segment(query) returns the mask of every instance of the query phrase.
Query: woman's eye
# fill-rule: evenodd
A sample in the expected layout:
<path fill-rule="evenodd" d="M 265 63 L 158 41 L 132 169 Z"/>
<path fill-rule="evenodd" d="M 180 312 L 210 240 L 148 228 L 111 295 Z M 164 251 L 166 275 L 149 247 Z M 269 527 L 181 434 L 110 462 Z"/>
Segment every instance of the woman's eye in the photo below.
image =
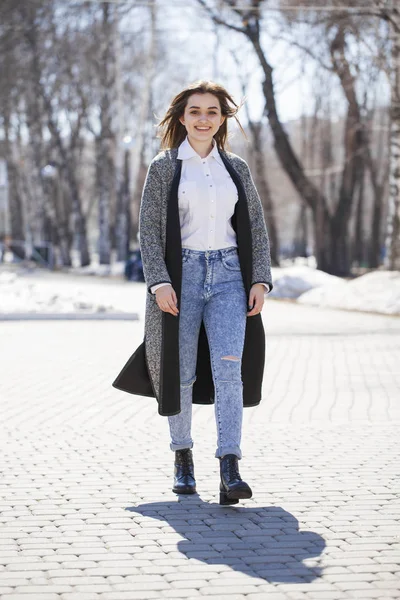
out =
<path fill-rule="evenodd" d="M 191 111 L 190 114 L 194 114 L 192 115 L 198 114 L 198 111 Z M 215 115 L 218 114 L 214 111 L 210 111 L 209 115 L 210 114 Z"/>

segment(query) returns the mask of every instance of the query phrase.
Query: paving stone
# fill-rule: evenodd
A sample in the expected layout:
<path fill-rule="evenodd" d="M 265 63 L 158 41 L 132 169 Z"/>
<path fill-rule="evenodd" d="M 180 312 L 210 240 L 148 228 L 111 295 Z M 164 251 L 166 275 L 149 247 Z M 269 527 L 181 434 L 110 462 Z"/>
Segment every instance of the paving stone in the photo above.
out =
<path fill-rule="evenodd" d="M 200 592 L 193 588 L 186 588 L 188 587 L 181 589 L 167 590 L 162 591 L 162 597 L 171 598 L 188 598 L 188 596 L 192 597 L 201 597 L 201 596 Z"/>
<path fill-rule="evenodd" d="M 127 592 L 122 591 L 108 592 L 101 594 L 101 600 L 151 600 L 155 598 L 158 599 L 160 598 L 160 590 L 153 591 L 149 590 L 145 591 L 144 590 L 136 591 L 132 590 Z"/>
<path fill-rule="evenodd" d="M 218 586 L 208 587 L 208 586 L 199 589 L 200 594 L 205 596 L 214 595 L 220 597 L 226 593 L 226 587 L 216 587 Z M 235 587 L 234 594 L 249 594 L 257 591 L 257 587 L 251 584 L 247 585 L 240 584 Z"/>
<path fill-rule="evenodd" d="M 254 594 L 249 594 L 245 596 L 246 600 L 287 600 L 287 595 L 279 593 L 272 592 L 262 593 L 258 593 L 258 592 Z"/>
<path fill-rule="evenodd" d="M 20 593 L 5 594 L 1 596 L 1 600 L 60 600 L 61 595 L 52 592 L 48 592 L 44 590 L 39 593 L 40 594 L 34 593 L 30 594 Z"/>
<path fill-rule="evenodd" d="M 82 575 L 78 576 L 69 576 L 53 578 L 51 581 L 58 585 L 64 585 L 62 584 L 74 586 L 86 584 L 87 585 L 92 585 L 105 583 L 107 582 L 105 577 L 89 577 Z"/>
<path fill-rule="evenodd" d="M 97 600 L 102 597 L 99 594 L 91 592 L 68 592 L 61 594 L 61 596 L 62 600 Z"/>
<path fill-rule="evenodd" d="M 258 407 L 244 410 L 241 472 L 253 486 L 253 498 L 228 508 L 218 505 L 219 473 L 215 453 L 215 424 L 213 407 L 194 406 L 193 417 L 196 440 L 194 454 L 199 493 L 193 497 L 172 494 L 173 455 L 168 446 L 168 421 L 157 413 L 155 399 L 129 396 L 112 388 L 111 383 L 122 364 L 143 338 L 143 320 L 126 325 L 120 322 L 18 322 L 0 322 L 0 339 L 7 339 L 7 350 L 0 344 L 0 363 L 2 367 L 0 417 L 5 434 L 0 441 L 2 468 L 0 511 L 0 600 L 47 600 L 134 600 L 205 597 L 219 600 L 342 600 L 377 598 L 398 600 L 400 576 L 400 506 L 394 490 L 400 456 L 398 437 L 400 414 L 392 399 L 400 396 L 400 320 L 392 317 L 318 309 L 270 300 L 263 311 L 267 335 L 267 358 L 263 400 Z M 145 288 L 120 285 L 121 294 Z M 20 364 L 25 364 L 23 379 L 20 374 Z"/>
<path fill-rule="evenodd" d="M 23 586 L 18 586 L 14 589 L 16 594 L 20 593 L 29 594 L 50 593 L 55 593 L 60 594 L 66 592 L 73 591 L 71 586 L 65 585 L 52 585 L 47 588 L 46 586 L 42 585 L 25 585 Z"/>

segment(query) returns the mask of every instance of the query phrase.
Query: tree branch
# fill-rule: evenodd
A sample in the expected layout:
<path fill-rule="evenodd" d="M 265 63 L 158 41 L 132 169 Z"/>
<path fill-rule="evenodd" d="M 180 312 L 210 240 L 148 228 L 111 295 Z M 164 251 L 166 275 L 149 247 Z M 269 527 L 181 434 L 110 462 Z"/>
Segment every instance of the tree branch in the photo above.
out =
<path fill-rule="evenodd" d="M 197 1 L 206 11 L 210 16 L 214 23 L 218 25 L 222 25 L 237 32 L 244 34 L 246 34 L 246 30 L 244 29 L 229 23 L 217 16 L 217 14 L 213 12 L 213 10 L 208 6 L 204 0 L 197 0 Z M 236 11 L 237 13 L 237 8 Z"/>

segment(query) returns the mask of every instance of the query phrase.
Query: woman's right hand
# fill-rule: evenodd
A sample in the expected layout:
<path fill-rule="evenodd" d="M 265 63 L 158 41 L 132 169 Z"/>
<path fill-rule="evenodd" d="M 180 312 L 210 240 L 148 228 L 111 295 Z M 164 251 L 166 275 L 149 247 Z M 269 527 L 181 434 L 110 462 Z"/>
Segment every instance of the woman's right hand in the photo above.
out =
<path fill-rule="evenodd" d="M 170 284 L 161 287 L 157 289 L 155 293 L 156 297 L 156 302 L 159 307 L 162 311 L 167 312 L 175 316 L 177 316 L 179 312 L 177 305 L 178 303 L 176 294 L 172 286 Z"/>

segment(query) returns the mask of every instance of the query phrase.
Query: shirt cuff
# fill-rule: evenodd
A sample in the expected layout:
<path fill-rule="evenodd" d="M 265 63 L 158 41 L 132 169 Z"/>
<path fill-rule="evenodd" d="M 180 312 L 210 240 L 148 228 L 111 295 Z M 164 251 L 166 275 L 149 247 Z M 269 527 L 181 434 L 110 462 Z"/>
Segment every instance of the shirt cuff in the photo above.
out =
<path fill-rule="evenodd" d="M 162 287 L 167 285 L 171 285 L 172 284 L 165 282 L 167 283 L 162 283 L 155 285 L 150 288 L 151 293 L 154 294 L 156 290 Z"/>
<path fill-rule="evenodd" d="M 271 289 L 269 284 L 261 282 L 258 283 L 261 283 L 266 289 L 267 294 L 270 290 Z"/>

